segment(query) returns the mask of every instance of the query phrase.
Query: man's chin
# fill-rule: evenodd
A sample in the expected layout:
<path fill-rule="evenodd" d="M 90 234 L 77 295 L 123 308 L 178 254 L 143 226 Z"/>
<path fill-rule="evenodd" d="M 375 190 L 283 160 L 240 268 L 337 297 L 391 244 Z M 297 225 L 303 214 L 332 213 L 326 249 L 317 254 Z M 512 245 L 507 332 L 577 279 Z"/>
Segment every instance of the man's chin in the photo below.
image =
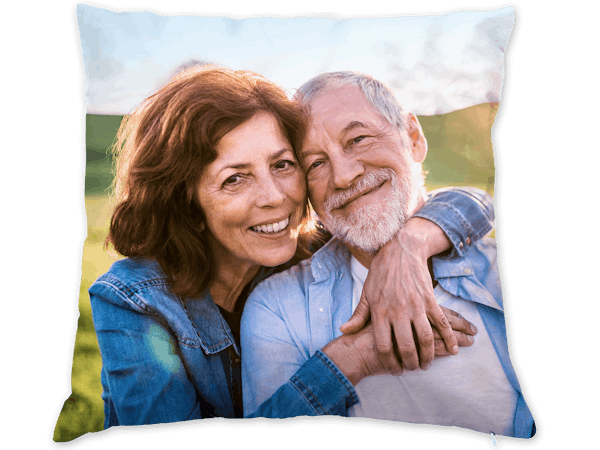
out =
<path fill-rule="evenodd" d="M 376 252 L 393 238 L 405 222 L 402 215 L 392 214 L 389 210 L 383 214 L 379 214 L 371 208 L 367 206 L 352 214 L 350 218 L 346 219 L 339 216 L 330 215 L 324 223 L 328 230 L 348 246 L 372 254 Z"/>

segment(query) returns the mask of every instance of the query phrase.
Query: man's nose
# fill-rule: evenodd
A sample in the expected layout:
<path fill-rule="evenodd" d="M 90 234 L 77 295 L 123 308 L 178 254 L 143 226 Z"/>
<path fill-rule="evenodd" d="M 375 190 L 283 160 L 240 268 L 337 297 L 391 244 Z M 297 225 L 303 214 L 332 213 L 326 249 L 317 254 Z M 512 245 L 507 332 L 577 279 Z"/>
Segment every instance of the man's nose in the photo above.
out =
<path fill-rule="evenodd" d="M 335 159 L 331 161 L 333 187 L 337 189 L 346 189 L 350 187 L 357 178 L 364 174 L 365 170 L 363 164 L 355 159 L 341 154 L 337 154 Z"/>
<path fill-rule="evenodd" d="M 279 206 L 284 202 L 286 195 L 280 182 L 271 175 L 271 176 L 262 177 L 258 183 L 258 192 L 256 201 L 257 207 L 275 207 Z"/>

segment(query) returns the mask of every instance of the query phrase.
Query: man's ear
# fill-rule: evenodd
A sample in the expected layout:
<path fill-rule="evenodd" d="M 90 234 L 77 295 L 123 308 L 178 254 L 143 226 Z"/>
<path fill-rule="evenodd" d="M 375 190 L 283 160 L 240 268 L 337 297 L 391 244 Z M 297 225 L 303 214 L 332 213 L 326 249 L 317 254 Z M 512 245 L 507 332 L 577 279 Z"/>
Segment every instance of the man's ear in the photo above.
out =
<path fill-rule="evenodd" d="M 422 163 L 427 155 L 428 148 L 426 139 L 424 135 L 420 124 L 416 116 L 411 113 L 406 113 L 407 125 L 407 132 L 411 148 L 412 157 L 414 161 Z"/>

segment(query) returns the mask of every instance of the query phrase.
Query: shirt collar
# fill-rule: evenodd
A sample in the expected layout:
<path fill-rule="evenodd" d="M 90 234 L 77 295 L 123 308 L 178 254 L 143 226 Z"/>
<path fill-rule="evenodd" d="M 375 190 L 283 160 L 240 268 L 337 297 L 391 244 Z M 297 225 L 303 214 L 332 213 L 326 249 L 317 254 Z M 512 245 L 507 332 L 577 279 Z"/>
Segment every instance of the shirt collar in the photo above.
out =
<path fill-rule="evenodd" d="M 311 257 L 311 272 L 316 282 L 322 281 L 328 279 L 332 273 L 336 272 L 342 269 L 350 267 L 350 263 L 351 253 L 343 243 L 338 238 L 334 237 Z"/>
<path fill-rule="evenodd" d="M 503 312 L 503 306 L 501 298 L 497 300 L 486 287 L 482 285 L 475 273 L 475 267 L 472 260 L 467 253 L 464 257 L 451 259 L 446 259 L 432 258 L 434 278 L 444 290 L 455 296 L 496 309 Z"/>

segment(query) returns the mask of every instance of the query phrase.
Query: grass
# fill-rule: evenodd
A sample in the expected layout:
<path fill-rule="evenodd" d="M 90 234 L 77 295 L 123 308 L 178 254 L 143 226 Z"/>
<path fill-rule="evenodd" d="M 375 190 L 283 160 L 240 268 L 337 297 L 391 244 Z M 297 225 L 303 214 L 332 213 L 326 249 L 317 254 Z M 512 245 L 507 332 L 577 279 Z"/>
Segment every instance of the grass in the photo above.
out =
<path fill-rule="evenodd" d="M 65 402 L 56 425 L 53 438 L 58 442 L 70 441 L 86 433 L 102 430 L 104 418 L 100 379 L 101 360 L 91 314 L 91 308 L 87 291 L 95 279 L 107 271 L 115 260 L 104 251 L 103 244 L 108 231 L 109 207 L 106 192 L 112 179 L 110 161 L 107 157 L 107 149 L 112 143 L 121 120 L 121 116 L 104 116 L 88 115 L 86 119 L 86 158 L 85 203 L 87 218 L 87 238 L 84 244 L 82 263 L 82 275 L 79 299 L 80 316 L 78 321 L 74 352 L 72 376 L 72 394 Z M 494 174 L 493 155 L 491 144 L 491 128 L 497 107 L 494 103 L 476 106 L 441 116 L 419 117 L 429 144 L 429 152 L 424 168 L 429 172 L 426 184 L 429 190 L 451 185 L 480 187 L 493 195 Z"/>
<path fill-rule="evenodd" d="M 58 442 L 70 441 L 86 433 L 102 430 L 104 421 L 103 402 L 101 398 L 102 388 L 100 382 L 101 360 L 96 336 L 93 325 L 91 308 L 87 291 L 95 279 L 107 271 L 115 260 L 104 251 L 103 245 L 108 229 L 108 197 L 101 195 L 86 196 L 85 203 L 88 225 L 87 231 L 88 236 L 84 244 L 82 263 L 82 275 L 79 299 L 79 307 L 80 315 L 77 326 L 71 383 L 72 387 L 72 395 L 65 401 L 55 428 L 53 439 Z"/>

